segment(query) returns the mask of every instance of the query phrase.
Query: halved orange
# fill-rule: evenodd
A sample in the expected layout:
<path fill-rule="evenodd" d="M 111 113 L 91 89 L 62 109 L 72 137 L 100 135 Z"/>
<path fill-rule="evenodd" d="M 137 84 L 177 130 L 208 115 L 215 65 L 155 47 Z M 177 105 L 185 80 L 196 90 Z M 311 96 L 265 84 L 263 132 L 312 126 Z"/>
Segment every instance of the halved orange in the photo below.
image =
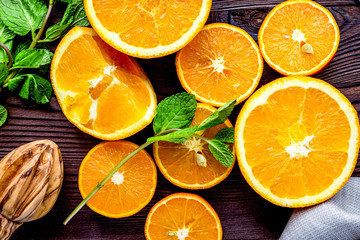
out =
<path fill-rule="evenodd" d="M 176 59 L 176 67 L 178 76 L 182 85 L 186 91 L 196 96 L 197 100 L 215 106 L 221 106 L 231 100 L 236 99 L 238 103 L 244 100 L 254 91 L 258 84 L 262 75 L 263 69 L 263 61 L 257 45 L 250 35 L 240 28 L 224 23 L 214 23 L 205 26 L 194 39 L 177 54 Z"/>
<path fill-rule="evenodd" d="M 243 107 L 238 117 L 235 128 L 235 141 L 236 151 L 240 168 L 246 180 L 261 196 L 277 205 L 288 207 L 304 207 L 322 202 L 333 196 L 347 181 L 352 173 L 357 161 L 359 146 L 359 120 L 356 111 L 351 104 L 336 88 L 325 82 L 314 78 L 298 76 L 280 78 L 258 89 L 247 101 Z"/>
<path fill-rule="evenodd" d="M 328 64 L 336 53 L 340 39 L 340 35 L 338 26 L 332 14 L 325 8 L 316 2 L 308 0 L 288 0 L 278 5 L 268 14 L 263 22 L 258 35 L 258 40 L 261 52 L 266 62 L 275 70 L 284 75 L 312 75 L 318 72 Z"/>
<path fill-rule="evenodd" d="M 176 52 L 192 40 L 204 25 L 208 17 L 211 7 L 212 0 L 171 1 L 173 0 L 147 0 L 143 1 L 133 0 L 84 0 L 86 14 L 92 26 L 101 37 L 109 44 L 113 47 L 131 56 L 143 58 L 152 58 L 167 55 Z"/>
<path fill-rule="evenodd" d="M 188 189 L 204 189 L 209 188 L 223 181 L 230 173 L 233 167 L 225 167 L 217 160 L 213 156 L 208 147 L 208 144 L 202 140 L 195 137 L 192 137 L 182 144 L 167 142 L 163 141 L 155 142 L 153 148 L 154 157 L 158 167 L 164 176 L 172 183 L 180 187 Z M 191 126 L 200 124 L 217 109 L 206 104 L 198 103 L 194 118 Z M 208 129 L 199 133 L 203 136 L 209 139 L 213 139 L 220 130 L 226 127 L 232 127 L 231 121 L 227 120 L 224 123 Z M 230 144 L 230 148 L 232 149 L 232 144 Z"/>
<path fill-rule="evenodd" d="M 155 114 L 156 102 L 156 96 L 151 84 L 142 69 L 135 60 L 119 52 L 108 45 L 90 28 L 74 27 L 60 42 L 55 52 L 51 66 L 51 81 L 60 106 L 67 119 L 81 130 L 95 137 L 106 140 L 115 140 L 125 138 L 134 134 L 150 124 Z"/>
<path fill-rule="evenodd" d="M 145 235 L 147 240 L 171 240 L 175 239 L 186 240 L 222 240 L 222 228 L 220 220 L 216 212 L 206 200 L 197 195 L 188 193 L 175 193 L 163 199 L 154 205 L 147 217 L 145 227 Z"/>
<path fill-rule="evenodd" d="M 157 173 L 155 165 L 149 154 L 144 150 L 142 150 L 127 161 L 112 177 L 87 203 L 90 208 L 97 213 L 107 217 L 116 218 L 120 218 L 134 215 L 147 205 L 153 197 L 155 191 L 157 180 Z M 106 141 L 99 144 L 90 150 L 82 162 L 79 171 L 79 177 L 78 182 L 80 193 L 84 199 L 107 175 L 119 162 L 138 147 L 136 144 L 127 141 L 119 140 L 117 141 Z"/>

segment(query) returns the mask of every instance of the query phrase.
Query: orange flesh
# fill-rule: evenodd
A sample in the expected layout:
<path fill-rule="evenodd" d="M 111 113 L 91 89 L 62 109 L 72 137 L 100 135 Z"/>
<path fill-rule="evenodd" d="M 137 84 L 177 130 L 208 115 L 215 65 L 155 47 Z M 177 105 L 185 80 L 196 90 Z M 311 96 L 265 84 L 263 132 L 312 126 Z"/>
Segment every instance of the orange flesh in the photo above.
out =
<path fill-rule="evenodd" d="M 123 174 L 123 182 L 119 184 L 115 184 L 111 179 L 91 198 L 87 204 L 95 211 L 101 214 L 111 217 L 120 217 L 134 214 L 146 205 L 151 199 L 156 187 L 156 169 L 150 157 L 145 151 L 141 151 L 125 163 L 116 173 Z M 123 158 L 136 149 L 137 145 L 123 141 L 115 141 L 113 142 L 107 142 L 97 149 L 89 156 L 87 156 L 82 164 L 79 175 L 79 187 L 83 197 L 90 193 L 97 184 L 103 180 L 106 176 Z"/>
<path fill-rule="evenodd" d="M 149 107 L 151 102 L 149 91 L 144 81 L 145 76 L 141 71 L 128 56 L 115 50 L 101 40 L 99 36 L 82 35 L 70 43 L 68 49 L 63 54 L 56 69 L 56 86 L 59 91 L 65 92 L 70 91 L 63 99 L 59 99 L 64 107 L 64 111 L 68 118 L 73 119 L 79 123 L 79 124 L 103 134 L 113 133 L 120 129 L 124 129 L 141 120 Z"/>
<path fill-rule="evenodd" d="M 215 159 L 208 148 L 208 144 L 199 139 L 203 147 L 203 155 L 206 159 L 207 163 L 206 167 L 199 166 L 196 161 L 196 152 L 190 149 L 183 144 L 179 144 L 161 141 L 157 143 L 159 148 L 154 150 L 158 152 L 159 159 L 157 159 L 158 165 L 160 161 L 164 168 L 166 172 L 164 175 L 168 175 L 172 178 L 177 180 L 184 184 L 191 185 L 197 184 L 205 186 L 210 182 L 220 177 L 232 170 L 223 166 L 219 161 Z M 204 121 L 209 116 L 214 112 L 205 108 L 200 108 L 198 107 L 195 113 L 195 117 L 193 119 L 192 125 L 198 125 Z M 213 139 L 218 132 L 223 128 L 230 127 L 224 123 L 205 130 L 202 135 L 203 136 L 209 139 Z M 232 150 L 232 143 L 229 148 Z"/>
<path fill-rule="evenodd" d="M 289 72 L 309 71 L 320 64 L 324 59 L 328 58 L 335 45 L 336 37 L 335 27 L 330 21 L 329 17 L 321 10 L 308 3 L 292 3 L 277 10 L 271 17 L 264 31 L 262 38 L 265 52 L 272 63 Z M 306 41 L 296 41 L 291 37 L 295 30 L 300 30 L 304 35 Z M 314 53 L 310 54 L 303 52 L 301 48 L 306 42 L 312 46 Z"/>
<path fill-rule="evenodd" d="M 184 238 L 184 240 L 201 240 L 205 239 L 210 240 L 214 239 L 218 240 L 219 232 L 217 224 L 217 220 L 205 205 L 197 199 L 192 199 L 177 197 L 179 198 L 174 198 L 160 205 L 151 216 L 148 230 L 149 236 L 151 240 L 159 239 L 164 240 L 170 240 L 177 239 L 177 237 L 167 235 L 171 231 L 175 232 L 181 229 L 189 229 L 188 237 Z"/>
<path fill-rule="evenodd" d="M 313 88 L 291 87 L 286 89 L 279 90 L 268 97 L 267 103 L 254 108 L 247 119 L 244 131 L 244 140 L 247 162 L 252 169 L 253 176 L 265 187 L 270 189 L 272 193 L 279 197 L 284 197 L 294 199 L 318 194 L 328 188 L 341 173 L 347 162 L 347 151 L 349 147 L 350 127 L 347 117 L 337 102 L 328 95 L 320 90 Z M 307 155 L 298 153 L 292 156 L 287 147 L 305 141 L 307 137 L 312 137 L 308 145 L 302 145 L 302 150 L 308 151 Z"/>
<path fill-rule="evenodd" d="M 123 42 L 133 46 L 145 48 L 153 48 L 157 46 L 171 44 L 182 37 L 192 26 L 199 14 L 202 7 L 203 1 L 199 0 L 176 1 L 172 0 L 147 0 L 143 1 L 133 0 L 97 0 L 92 3 L 96 16 L 105 28 L 112 32 L 116 33 Z"/>
<path fill-rule="evenodd" d="M 212 27 L 201 31 L 181 52 L 179 55 L 180 66 L 184 80 L 190 89 L 195 92 L 201 97 L 225 103 L 244 94 L 252 87 L 261 67 L 259 63 L 257 52 L 246 37 L 242 33 L 223 27 Z M 217 69 L 214 61 L 223 66 Z"/>

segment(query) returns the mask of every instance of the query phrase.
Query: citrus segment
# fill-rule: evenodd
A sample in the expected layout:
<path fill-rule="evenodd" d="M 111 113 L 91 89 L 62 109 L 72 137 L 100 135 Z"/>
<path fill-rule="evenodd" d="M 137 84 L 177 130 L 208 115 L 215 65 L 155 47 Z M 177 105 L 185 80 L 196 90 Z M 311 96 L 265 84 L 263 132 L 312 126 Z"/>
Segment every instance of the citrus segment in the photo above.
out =
<path fill-rule="evenodd" d="M 328 64 L 335 54 L 339 44 L 340 35 L 338 26 L 333 16 L 327 9 L 313 1 L 307 0 L 293 0 L 291 1 L 285 1 L 274 8 L 266 17 L 259 31 L 258 39 L 261 52 L 266 62 L 274 69 L 284 75 L 311 75 L 317 73 Z"/>
<path fill-rule="evenodd" d="M 108 45 L 90 28 L 74 27 L 61 41 L 55 53 L 51 68 L 51 78 L 54 90 L 60 105 L 66 117 L 81 130 L 98 138 L 109 140 L 125 138 L 139 131 L 151 122 L 155 114 L 156 102 L 156 95 L 147 77 L 135 60 L 112 48 Z"/>
<path fill-rule="evenodd" d="M 263 61 L 256 43 L 244 30 L 228 24 L 220 23 L 213 23 L 205 26 L 193 40 L 176 55 L 176 65 L 178 76 L 183 87 L 190 93 L 194 94 L 199 101 L 215 106 L 220 106 L 233 99 L 237 99 L 237 104 L 247 98 L 255 89 L 261 77 L 263 69 Z"/>
<path fill-rule="evenodd" d="M 355 110 L 347 99 L 337 90 L 327 83 L 317 79 L 306 77 L 295 76 L 278 79 L 266 85 L 253 94 L 245 104 L 238 117 L 235 129 L 236 152 L 241 170 L 246 180 L 261 196 L 278 205 L 290 207 L 302 207 L 315 204 L 324 201 L 334 195 L 346 182 L 350 176 L 356 164 L 359 147 L 359 121 Z"/>
<path fill-rule="evenodd" d="M 222 227 L 218 216 L 213 208 L 204 199 L 197 195 L 188 193 L 177 193 L 169 196 L 156 203 L 150 211 L 146 220 L 145 229 L 145 235 L 147 240 L 163 240 L 167 239 L 194 240 L 201 240 L 205 239 L 210 240 L 222 240 Z"/>
<path fill-rule="evenodd" d="M 168 0 L 164 1 L 159 1 L 149 0 L 145 1 L 123 0 L 103 0 L 99 1 L 89 0 L 85 0 L 84 3 L 87 16 L 91 24 L 98 34 L 109 44 L 120 51 L 136 57 L 149 58 L 163 56 L 177 51 L 187 44 L 198 32 L 205 23 L 209 14 L 211 6 L 211 0 L 172 1 Z"/>
<path fill-rule="evenodd" d="M 130 216 L 138 212 L 149 203 L 153 196 L 156 186 L 157 176 L 155 164 L 145 150 L 142 150 L 134 156 L 123 165 L 112 177 L 87 203 L 92 210 L 107 217 L 118 218 Z M 104 142 L 99 144 L 89 151 L 81 164 L 79 172 L 79 187 L 82 197 L 85 198 L 107 175 L 119 162 L 139 146 L 130 142 L 119 140 L 120 141 Z"/>
<path fill-rule="evenodd" d="M 219 183 L 229 175 L 233 167 L 224 167 L 219 161 L 215 159 L 210 151 L 206 142 L 196 137 L 192 137 L 182 144 L 180 144 L 162 141 L 156 142 L 153 147 L 154 157 L 159 168 L 163 175 L 172 183 L 180 187 L 190 189 L 202 189 L 209 188 Z M 195 125 L 199 125 L 216 110 L 216 109 L 206 104 L 198 103 L 198 105 L 191 126 Z M 213 139 L 220 130 L 226 127 L 233 127 L 228 119 L 224 123 L 197 133 L 208 139 Z M 232 149 L 232 144 L 230 144 L 230 148 Z"/>

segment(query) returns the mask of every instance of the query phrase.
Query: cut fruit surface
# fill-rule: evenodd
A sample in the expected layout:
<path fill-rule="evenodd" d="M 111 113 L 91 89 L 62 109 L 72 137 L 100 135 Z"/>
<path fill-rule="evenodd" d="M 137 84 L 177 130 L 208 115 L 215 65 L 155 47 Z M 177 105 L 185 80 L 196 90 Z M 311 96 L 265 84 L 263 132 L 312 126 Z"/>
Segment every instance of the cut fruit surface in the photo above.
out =
<path fill-rule="evenodd" d="M 347 181 L 351 175 L 357 161 L 359 146 L 359 120 L 356 111 L 348 100 L 336 88 L 325 82 L 314 78 L 295 76 L 281 78 L 270 83 L 257 90 L 247 101 L 239 114 L 235 128 L 235 143 L 237 156 L 241 171 L 247 181 L 261 196 L 275 204 L 287 207 L 302 207 L 316 204 L 326 200 L 335 194 Z"/>
<path fill-rule="evenodd" d="M 215 106 L 221 106 L 231 100 L 236 99 L 238 103 L 244 100 L 254 91 L 260 80 L 263 70 L 263 61 L 256 42 L 243 30 L 237 27 L 223 23 L 213 23 L 205 26 L 194 39 L 177 54 L 176 59 L 176 66 L 178 76 L 182 85 L 187 92 L 194 94 L 199 101 Z"/>
<path fill-rule="evenodd" d="M 91 28 L 74 27 L 61 41 L 55 52 L 51 67 L 51 81 L 60 106 L 67 119 L 83 131 L 95 137 L 106 140 L 115 140 L 125 138 L 138 132 L 150 123 L 155 115 L 156 101 L 156 96 L 151 84 L 143 71 L 136 61 L 106 44 Z"/>
<path fill-rule="evenodd" d="M 289 0 L 277 5 L 265 18 L 259 31 L 258 38 L 259 46 L 262 54 L 266 62 L 275 70 L 284 75 L 312 75 L 318 72 L 328 64 L 336 53 L 340 39 L 340 34 L 338 26 L 332 14 L 325 8 L 316 2 L 308 0 Z"/>
<path fill-rule="evenodd" d="M 104 216 L 114 218 L 120 218 L 133 215 L 139 211 L 149 203 L 153 196 L 155 191 L 157 179 L 157 174 L 155 164 L 145 150 L 142 150 L 126 162 L 112 177 L 87 203 L 92 210 Z M 119 162 L 138 147 L 135 143 L 119 140 L 100 143 L 90 150 L 82 162 L 79 171 L 79 180 L 78 182 L 81 195 L 84 198 L 94 189 Z"/>
<path fill-rule="evenodd" d="M 208 144 L 204 141 L 195 137 L 192 137 L 182 144 L 162 141 L 155 142 L 153 148 L 154 157 L 159 168 L 163 175 L 172 183 L 180 187 L 188 189 L 202 189 L 209 188 L 223 181 L 230 173 L 233 167 L 225 167 L 217 160 L 213 156 L 208 147 Z M 199 125 L 217 109 L 206 104 L 198 103 L 198 105 L 191 126 Z M 209 139 L 213 139 L 220 130 L 226 127 L 232 127 L 232 125 L 228 119 L 224 123 L 211 128 L 207 129 L 199 134 Z M 232 149 L 232 143 L 229 148 Z"/>
<path fill-rule="evenodd" d="M 129 55 L 142 58 L 150 58 L 164 56 L 175 52 L 183 47 L 196 36 L 207 20 L 211 7 L 212 0 L 171 1 L 171 0 L 158 1 L 160 0 L 147 0 L 143 1 L 133 0 L 85 0 L 84 3 L 86 14 L 92 26 L 96 31 L 104 40 L 113 47 Z"/>
<path fill-rule="evenodd" d="M 182 240 L 222 240 L 222 229 L 219 217 L 210 204 L 198 195 L 187 193 L 175 193 L 163 199 L 154 205 L 147 217 L 145 227 L 145 235 L 147 240 L 173 240 L 177 239 Z"/>

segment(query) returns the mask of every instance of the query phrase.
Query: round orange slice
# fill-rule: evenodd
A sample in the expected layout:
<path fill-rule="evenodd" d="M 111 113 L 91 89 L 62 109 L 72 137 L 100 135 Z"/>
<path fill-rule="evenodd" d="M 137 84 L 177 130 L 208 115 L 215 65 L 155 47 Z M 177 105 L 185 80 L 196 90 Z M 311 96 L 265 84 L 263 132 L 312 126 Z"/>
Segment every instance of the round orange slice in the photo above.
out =
<path fill-rule="evenodd" d="M 87 203 L 90 208 L 97 213 L 107 217 L 116 218 L 120 218 L 134 215 L 147 205 L 153 197 L 155 191 L 157 180 L 157 174 L 154 162 L 145 150 L 142 150 L 126 162 L 112 177 Z M 108 141 L 100 143 L 90 150 L 82 162 L 79 171 L 79 177 L 78 182 L 80 193 L 84 199 L 107 175 L 119 162 L 138 147 L 136 144 L 121 140 L 116 141 Z"/>
<path fill-rule="evenodd" d="M 312 75 L 318 72 L 326 66 L 331 60 L 335 54 L 339 45 L 340 35 L 338 26 L 332 14 L 325 8 L 316 2 L 308 0 L 289 0 L 277 5 L 265 18 L 259 31 L 258 40 L 261 52 L 266 62 L 275 70 L 284 75 Z"/>
<path fill-rule="evenodd" d="M 263 69 L 263 61 L 257 45 L 250 35 L 240 28 L 224 23 L 214 23 L 205 26 L 194 39 L 177 54 L 176 59 L 176 67 L 178 76 L 182 85 L 187 92 L 195 95 L 197 100 L 215 106 L 221 106 L 231 100 L 236 99 L 238 103 L 244 100 L 254 91 L 258 84 L 262 75 Z"/>
<path fill-rule="evenodd" d="M 160 1 L 156 0 L 135 1 L 129 0 L 84 0 L 86 14 L 92 26 L 101 37 L 109 44 L 118 50 L 134 57 L 147 58 L 152 58 L 167 55 L 175 52 L 182 48 L 196 36 L 207 20 L 211 7 L 212 0 L 175 1 L 169 0 Z"/>
<path fill-rule="evenodd" d="M 158 167 L 164 176 L 173 184 L 186 189 L 204 189 L 212 187 L 224 180 L 230 173 L 233 167 L 225 167 L 217 160 L 213 156 L 208 147 L 208 144 L 204 141 L 195 137 L 192 137 L 182 144 L 160 141 L 154 143 L 153 148 L 154 157 Z M 206 104 L 198 103 L 194 118 L 191 126 L 199 125 L 217 109 Z M 197 133 L 209 139 L 213 139 L 220 130 L 226 127 L 232 127 L 231 121 L 227 120 L 224 123 Z M 230 148 L 232 149 L 232 144 L 230 144 Z"/>
<path fill-rule="evenodd" d="M 147 240 L 162 240 L 166 239 L 195 240 L 222 240 L 222 229 L 220 220 L 217 214 L 207 201 L 197 195 L 188 193 L 175 193 L 163 199 L 154 205 L 147 217 L 145 227 L 145 235 Z"/>
<path fill-rule="evenodd" d="M 60 42 L 55 52 L 51 66 L 51 79 L 54 91 L 63 112 L 67 118 L 71 122 L 81 130 L 95 137 L 106 140 L 116 140 L 131 136 L 150 124 L 155 114 L 156 102 L 156 96 L 151 84 L 142 69 L 135 60 L 109 46 L 91 28 L 74 27 Z"/>
<path fill-rule="evenodd" d="M 280 78 L 258 89 L 247 101 L 243 107 L 238 117 L 235 128 L 235 143 L 238 160 L 242 174 L 253 189 L 266 199 L 275 204 L 287 207 L 303 207 L 313 205 L 327 200 L 340 190 L 350 177 L 357 162 L 359 146 L 359 120 L 356 111 L 351 104 L 336 88 L 325 82 L 314 78 L 298 76 Z"/>

